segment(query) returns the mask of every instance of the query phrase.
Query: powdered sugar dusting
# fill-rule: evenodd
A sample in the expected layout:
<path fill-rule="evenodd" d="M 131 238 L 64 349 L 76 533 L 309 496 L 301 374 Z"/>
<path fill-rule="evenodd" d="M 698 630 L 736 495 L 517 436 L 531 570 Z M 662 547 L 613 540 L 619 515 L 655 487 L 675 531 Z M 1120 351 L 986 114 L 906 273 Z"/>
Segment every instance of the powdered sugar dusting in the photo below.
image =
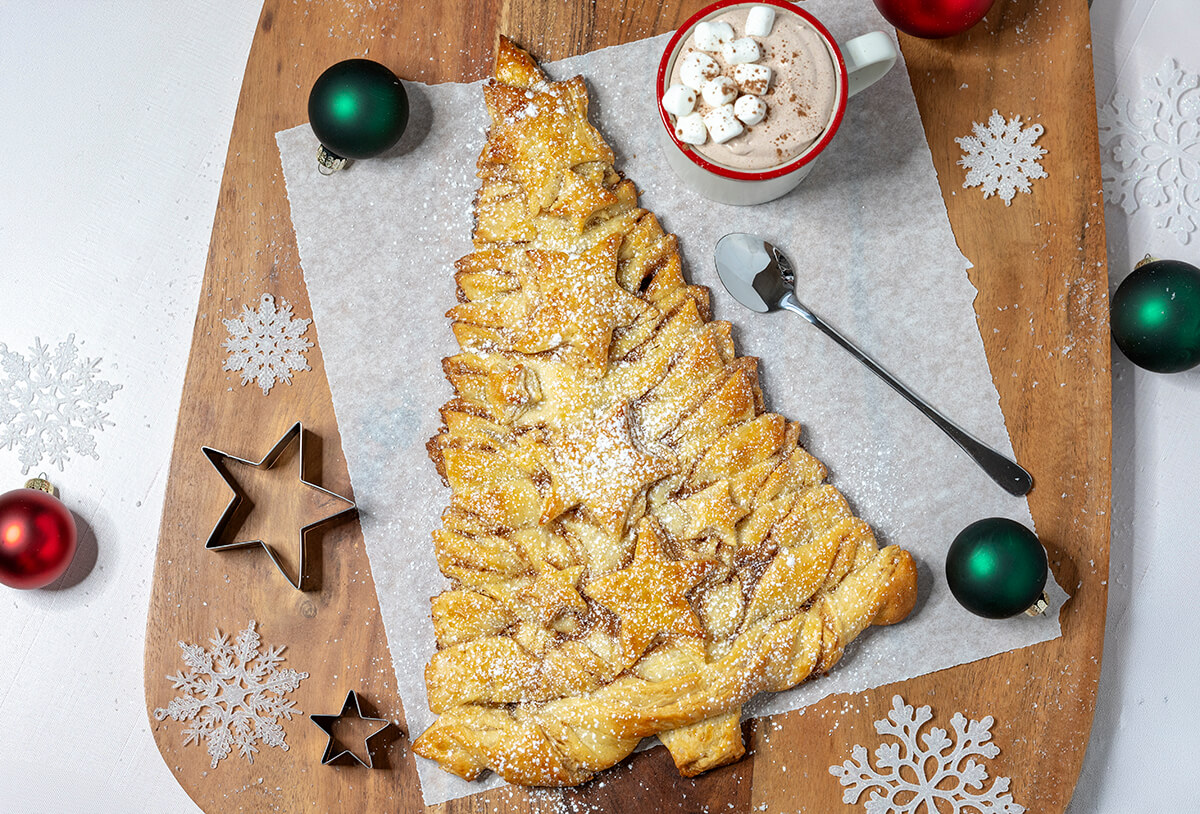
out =
<path fill-rule="evenodd" d="M 829 154 L 797 193 L 752 210 L 713 205 L 680 184 L 663 163 L 653 130 L 633 122 L 654 121 L 653 96 L 640 91 L 666 43 L 663 37 L 603 50 L 545 67 L 554 78 L 585 75 L 596 124 L 617 153 L 617 166 L 639 186 L 641 205 L 655 212 L 667 230 L 679 234 L 686 277 L 709 288 L 716 319 L 732 319 L 739 353 L 757 356 L 767 407 L 805 424 L 804 444 L 829 466 L 833 481 L 885 542 L 903 545 L 930 569 L 942 560 L 947 541 L 965 524 L 986 512 L 1031 523 L 1025 503 L 1001 493 L 933 427 L 829 341 L 797 320 L 751 317 L 726 298 L 711 265 L 712 244 L 732 227 L 758 233 L 805 261 L 805 302 L 880 356 L 880 360 L 993 447 L 1011 449 L 971 305 L 974 295 L 949 225 L 903 64 L 852 105 Z M 447 499 L 423 448 L 440 424 L 438 410 L 450 395 L 439 361 L 459 351 L 443 313 L 457 301 L 451 264 L 472 249 L 473 159 L 483 143 L 486 118 L 478 85 L 410 86 L 415 128 L 392 158 L 364 161 L 330 179 L 315 172 L 312 131 L 305 125 L 277 136 L 313 310 L 322 324 L 322 348 L 384 619 L 392 639 L 407 644 L 395 666 L 411 734 L 417 735 L 431 722 L 420 665 L 435 651 L 427 598 L 444 588 L 429 536 Z M 1058 636 L 1056 613 L 1015 627 L 968 618 L 939 583 L 921 584 L 924 605 L 892 636 L 867 636 L 831 675 L 760 702 L 748 715 L 801 707 L 825 695 L 900 679 Z M 876 27 L 871 6 L 811 0 L 807 6 L 836 30 L 863 31 Z M 426 802 L 432 803 L 492 788 L 494 779 L 468 785 L 418 760 Z M 638 416 L 642 426 L 670 417 L 655 407 Z M 921 234 L 921 241 L 896 241 L 896 234 Z"/>

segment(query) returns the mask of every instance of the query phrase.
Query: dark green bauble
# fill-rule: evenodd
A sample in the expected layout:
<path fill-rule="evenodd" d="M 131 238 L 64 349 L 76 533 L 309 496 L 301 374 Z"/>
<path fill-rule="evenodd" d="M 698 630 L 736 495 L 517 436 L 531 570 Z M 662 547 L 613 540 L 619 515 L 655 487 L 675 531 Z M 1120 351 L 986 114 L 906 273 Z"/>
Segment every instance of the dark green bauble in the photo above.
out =
<path fill-rule="evenodd" d="M 1187 370 L 1200 364 L 1200 269 L 1187 263 L 1171 260 L 1155 260 L 1141 263 L 1118 287 L 1111 303 L 1111 321 L 1113 338 L 1120 349 L 1135 365 L 1155 372 L 1170 373 Z"/>
<path fill-rule="evenodd" d="M 993 619 L 1008 618 L 1028 610 L 1040 600 L 1047 580 L 1047 554 L 1035 534 L 1023 525 L 1007 518 L 993 517 L 974 522 L 961 531 L 950 546 L 946 560 L 946 576 L 949 588 L 958 602 L 975 615 Z"/>
<path fill-rule="evenodd" d="M 407 125 L 409 111 L 406 91 L 397 76 L 385 66 L 368 59 L 350 59 L 335 64 L 323 72 L 313 85 L 308 102 L 308 114 L 314 134 L 327 151 L 341 158 L 362 159 L 373 157 L 389 149 L 399 141 Z"/>

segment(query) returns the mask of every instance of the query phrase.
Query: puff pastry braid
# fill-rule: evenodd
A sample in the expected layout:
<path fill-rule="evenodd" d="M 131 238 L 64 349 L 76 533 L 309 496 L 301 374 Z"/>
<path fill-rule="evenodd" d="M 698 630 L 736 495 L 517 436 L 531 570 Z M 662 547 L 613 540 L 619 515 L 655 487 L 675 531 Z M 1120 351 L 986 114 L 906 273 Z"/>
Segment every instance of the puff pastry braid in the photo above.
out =
<path fill-rule="evenodd" d="M 478 165 L 474 251 L 455 264 L 460 303 L 448 312 L 462 352 L 442 362 L 456 396 L 442 408 L 444 426 L 427 447 L 453 495 L 434 538 L 439 565 L 453 585 L 431 602 L 438 649 L 425 670 L 429 702 L 438 719 L 414 744 L 415 752 L 470 780 L 489 768 L 513 783 L 554 786 L 580 783 L 627 756 L 644 736 L 659 735 L 684 775 L 696 774 L 741 757 L 740 706 L 758 692 L 783 690 L 834 666 L 847 643 L 870 624 L 893 624 L 908 615 L 916 596 L 916 573 L 909 553 L 893 546 L 880 550 L 870 529 L 825 480 L 825 467 L 798 445 L 799 425 L 763 411 L 755 359 L 735 356 L 728 323 L 709 321 L 708 291 L 684 281 L 676 239 L 637 204 L 636 187 L 613 168 L 614 154 L 588 120 L 584 80 L 548 81 L 529 54 L 502 38 L 494 78 L 484 85 L 484 98 L 492 123 Z"/>

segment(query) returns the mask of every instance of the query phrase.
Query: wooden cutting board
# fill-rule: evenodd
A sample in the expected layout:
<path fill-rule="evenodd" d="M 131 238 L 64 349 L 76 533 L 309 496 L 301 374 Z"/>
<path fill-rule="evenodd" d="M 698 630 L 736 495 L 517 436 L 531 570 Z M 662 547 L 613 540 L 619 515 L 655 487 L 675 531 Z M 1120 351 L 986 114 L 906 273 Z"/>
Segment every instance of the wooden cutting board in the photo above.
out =
<path fill-rule="evenodd" d="M 1014 798 L 1032 812 L 1061 812 L 1072 794 L 1090 732 L 1103 640 L 1109 536 L 1111 417 L 1107 276 L 1088 11 L 1085 0 L 1062 0 L 1051 9 L 1032 0 L 999 0 L 986 21 L 965 35 L 940 42 L 900 37 L 951 222 L 979 292 L 975 310 L 1016 453 L 1037 480 L 1029 503 L 1058 582 L 1074 595 L 1061 612 L 1062 638 L 865 693 L 828 698 L 809 710 L 746 724 L 753 753 L 742 761 L 694 780 L 681 780 L 661 747 L 638 755 L 584 788 L 559 791 L 504 789 L 430 808 L 445 812 L 616 811 L 850 811 L 827 767 L 848 758 L 852 744 L 877 744 L 873 721 L 883 717 L 895 692 L 914 705 L 930 704 L 943 728 L 956 710 L 976 719 L 991 714 L 1000 755 L 989 762 L 989 773 L 1011 777 Z M 404 723 L 362 534 L 353 521 L 320 529 L 308 538 L 318 591 L 293 591 L 261 550 L 205 551 L 205 541 L 231 493 L 200 451 L 204 444 L 257 462 L 297 419 L 309 430 L 305 477 L 341 495 L 351 491 L 319 345 L 319 326 L 309 328 L 311 368 L 267 395 L 224 370 L 223 323 L 266 291 L 310 315 L 274 133 L 305 122 L 308 91 L 323 68 L 341 59 L 367 55 L 406 79 L 426 82 L 473 81 L 489 74 L 498 33 L 506 33 L 544 62 L 672 30 L 704 4 L 701 0 L 627 0 L 618 4 L 558 0 L 382 1 L 360 7 L 338 0 L 300 3 L 266 0 L 246 69 L 214 223 L 172 457 L 147 624 L 145 682 L 148 712 L 166 706 L 175 693 L 165 676 L 181 670 L 179 641 L 206 645 L 215 628 L 234 636 L 254 619 L 266 645 L 286 645 L 284 665 L 311 673 L 290 696 L 305 713 L 337 713 L 348 689 L 360 691 L 369 712 Z M 407 736 L 380 750 L 376 769 L 319 764 L 327 737 L 304 716 L 285 722 L 288 751 L 264 746 L 251 764 L 234 754 L 213 769 L 202 745 L 182 746 L 182 724 L 150 718 L 155 739 L 167 764 L 192 798 L 209 814 L 243 811 L 420 811 L 423 807 Z M 954 139 L 992 109 L 1041 115 L 1049 176 L 1007 207 L 962 188 Z M 258 517 L 288 556 L 295 553 L 297 522 L 313 496 L 297 489 L 294 456 L 266 473 L 234 466 L 248 488 L 276 489 L 258 503 L 273 508 Z"/>

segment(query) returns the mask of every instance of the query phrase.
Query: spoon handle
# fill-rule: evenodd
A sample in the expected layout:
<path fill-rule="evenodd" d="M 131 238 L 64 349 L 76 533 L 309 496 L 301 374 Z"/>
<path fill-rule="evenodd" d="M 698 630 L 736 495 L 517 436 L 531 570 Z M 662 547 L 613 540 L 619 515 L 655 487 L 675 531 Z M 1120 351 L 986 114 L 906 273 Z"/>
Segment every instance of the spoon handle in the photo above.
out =
<path fill-rule="evenodd" d="M 801 303 L 789 292 L 779 302 L 780 307 L 799 315 L 826 334 L 887 383 L 918 409 L 954 441 L 998 484 L 1008 492 L 1016 496 L 1025 496 L 1032 488 L 1033 482 L 1030 474 L 1015 462 L 977 440 L 914 393 L 858 347 Z"/>

